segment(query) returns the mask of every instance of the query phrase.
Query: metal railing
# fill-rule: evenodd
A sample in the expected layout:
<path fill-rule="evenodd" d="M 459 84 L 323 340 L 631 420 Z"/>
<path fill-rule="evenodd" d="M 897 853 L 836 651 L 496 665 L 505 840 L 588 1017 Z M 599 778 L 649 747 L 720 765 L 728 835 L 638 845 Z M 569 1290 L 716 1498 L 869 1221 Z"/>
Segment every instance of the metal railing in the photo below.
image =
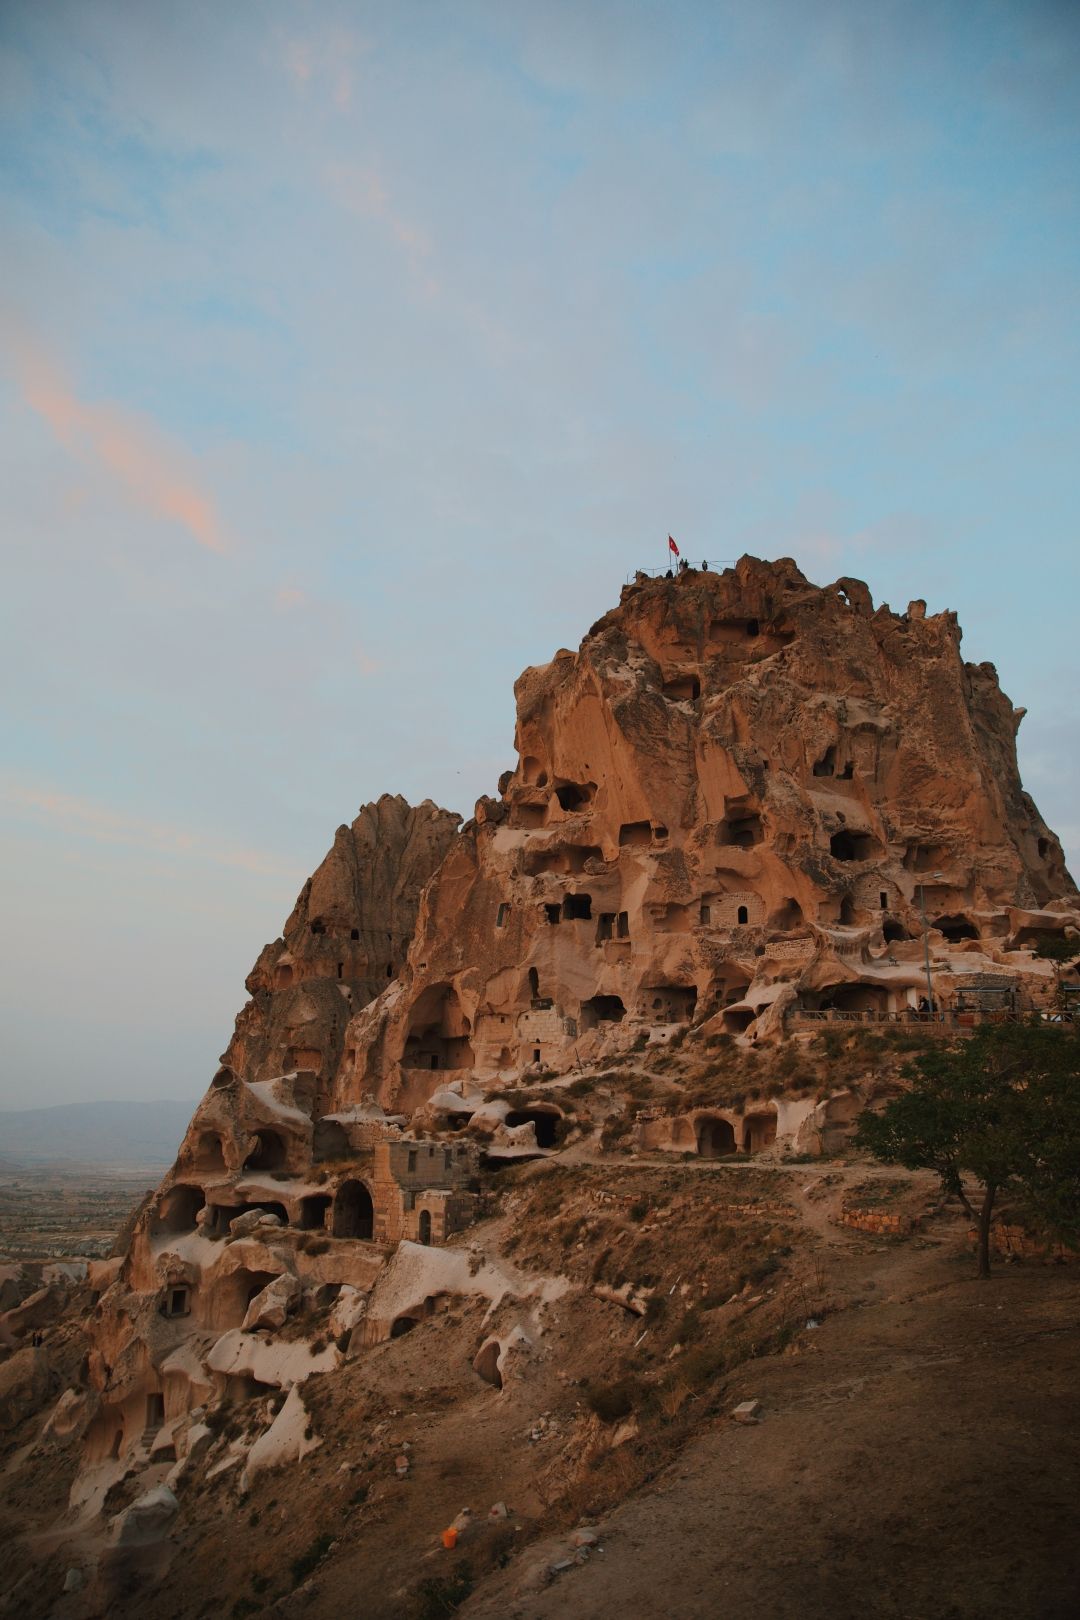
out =
<path fill-rule="evenodd" d="M 677 573 L 679 560 L 673 558 L 671 564 L 655 568 L 639 568 L 632 571 L 626 576 L 626 584 L 634 584 L 640 575 L 651 579 L 664 577 L 669 573 L 673 574 Z M 708 571 L 719 574 L 735 566 L 733 560 L 719 560 L 707 559 L 706 566 Z M 687 558 L 689 572 L 701 571 L 701 564 L 694 562 Z"/>
<path fill-rule="evenodd" d="M 785 1015 L 787 1021 L 795 1023 L 856 1023 L 881 1025 L 932 1026 L 954 1030 L 969 1030 L 981 1024 L 1016 1024 L 1025 1022 L 1033 1013 L 1049 1021 L 1058 1021 L 1063 1018 L 1060 1010 L 1044 1011 L 1028 1006 L 1026 1007 L 986 1009 L 940 1009 L 936 1011 L 905 1010 L 894 1012 L 868 1010 L 787 1008 Z"/>

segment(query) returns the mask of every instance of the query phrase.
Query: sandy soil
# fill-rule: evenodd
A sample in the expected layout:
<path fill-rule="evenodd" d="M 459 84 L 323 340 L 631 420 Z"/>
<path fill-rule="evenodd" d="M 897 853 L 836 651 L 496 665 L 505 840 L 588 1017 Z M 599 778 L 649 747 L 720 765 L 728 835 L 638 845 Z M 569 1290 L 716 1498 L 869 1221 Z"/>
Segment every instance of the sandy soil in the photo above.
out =
<path fill-rule="evenodd" d="M 898 1245 L 865 1255 L 856 1265 L 869 1292 L 865 1304 L 829 1318 L 791 1354 L 751 1362 L 728 1380 L 727 1405 L 752 1396 L 762 1401 L 763 1422 L 750 1428 L 722 1420 L 689 1446 L 655 1486 L 639 1493 L 605 1521 L 601 1552 L 525 1597 L 514 1567 L 490 1579 L 459 1612 L 467 1620 L 600 1620 L 616 1614 L 643 1620 L 879 1615 L 918 1620 L 1073 1616 L 1080 1606 L 1080 1498 L 1079 1275 L 1046 1268 L 1001 1268 L 989 1283 L 978 1283 L 951 1240 L 929 1246 Z"/>

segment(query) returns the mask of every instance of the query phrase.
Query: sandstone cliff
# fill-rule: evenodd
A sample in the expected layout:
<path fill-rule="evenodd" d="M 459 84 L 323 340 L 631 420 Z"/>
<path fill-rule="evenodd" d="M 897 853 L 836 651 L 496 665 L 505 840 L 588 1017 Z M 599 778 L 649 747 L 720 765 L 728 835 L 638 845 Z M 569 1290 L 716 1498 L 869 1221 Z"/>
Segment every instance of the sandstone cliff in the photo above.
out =
<path fill-rule="evenodd" d="M 414 931 L 421 891 L 442 861 L 461 819 L 427 800 L 414 809 L 400 796 L 385 795 L 362 808 L 351 826 L 338 827 L 332 848 L 300 893 L 280 939 L 265 945 L 245 983 L 251 998 L 237 1017 L 234 1035 L 220 1061 L 228 1073 L 250 1082 L 301 1068 L 329 1077 L 340 1064 L 344 1029 L 351 1015 L 381 992 L 403 963 Z"/>
<path fill-rule="evenodd" d="M 938 973 L 932 996 L 945 999 L 974 974 L 1045 990 L 1050 972 L 1019 949 L 1041 930 L 1062 931 L 1077 897 L 1057 840 L 1021 787 L 1014 744 L 1020 716 L 1000 690 L 993 665 L 964 663 L 956 615 L 874 608 L 867 586 L 849 578 L 818 589 L 792 563 L 742 559 L 734 569 L 637 580 L 573 652 L 524 673 L 516 685 L 518 768 L 502 780 L 500 799 L 482 799 L 426 896 L 403 980 L 351 1023 L 336 1091 L 339 1100 L 370 1089 L 389 1105 L 413 1109 L 447 1081 L 432 1070 L 506 1083 L 530 1069 L 566 1070 L 677 1024 L 717 1017 L 721 1029 L 753 1039 L 775 1034 L 786 1008 L 903 1013 L 927 995 L 922 946 L 924 904 Z"/>

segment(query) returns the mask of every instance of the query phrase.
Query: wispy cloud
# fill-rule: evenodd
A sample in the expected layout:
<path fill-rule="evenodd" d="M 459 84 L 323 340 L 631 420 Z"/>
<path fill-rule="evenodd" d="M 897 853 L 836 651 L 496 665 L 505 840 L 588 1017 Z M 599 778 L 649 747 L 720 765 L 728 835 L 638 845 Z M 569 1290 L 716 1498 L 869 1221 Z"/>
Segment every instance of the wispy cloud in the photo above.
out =
<path fill-rule="evenodd" d="M 430 238 L 423 229 L 402 215 L 394 204 L 382 176 L 374 166 L 332 162 L 325 171 L 326 186 L 331 196 L 351 214 L 377 222 L 404 253 L 412 271 L 420 278 L 424 292 L 433 297 L 440 291 L 440 284 L 426 266 L 433 250 Z"/>
<path fill-rule="evenodd" d="M 287 877 L 298 880 L 303 876 L 298 868 L 274 855 L 241 846 L 230 846 L 181 828 L 128 814 L 96 801 L 37 784 L 11 778 L 0 783 L 0 802 L 11 819 L 26 821 L 52 829 L 69 837 L 245 871 L 262 876 Z"/>
<path fill-rule="evenodd" d="M 45 420 L 58 441 L 76 458 L 102 469 L 131 502 L 154 516 L 182 527 L 201 547 L 217 553 L 227 549 L 214 498 L 202 488 L 186 454 L 172 443 L 147 419 L 109 402 L 88 402 L 78 396 L 61 369 L 46 352 L 12 321 L 4 321 L 0 331 L 13 362 L 15 374 L 24 403 Z"/>
<path fill-rule="evenodd" d="M 281 40 L 281 60 L 286 76 L 299 92 L 307 94 L 317 87 L 329 92 L 330 98 L 340 111 L 347 111 L 352 104 L 355 85 L 355 58 L 366 53 L 369 44 L 360 37 L 345 30 L 332 30 L 320 38 L 291 36 Z"/>

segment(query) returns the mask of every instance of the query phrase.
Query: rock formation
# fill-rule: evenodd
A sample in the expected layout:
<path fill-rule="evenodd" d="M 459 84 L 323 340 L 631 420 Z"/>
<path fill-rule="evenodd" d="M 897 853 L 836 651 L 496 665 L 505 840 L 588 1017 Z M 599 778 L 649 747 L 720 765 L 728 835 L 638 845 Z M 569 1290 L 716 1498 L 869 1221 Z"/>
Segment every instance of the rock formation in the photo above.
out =
<path fill-rule="evenodd" d="M 542 1079 L 579 1077 L 694 1032 L 761 1046 L 824 1018 L 973 1020 L 1053 1001 L 1054 971 L 1029 948 L 1043 935 L 1080 931 L 1080 901 L 1056 840 L 1019 784 L 1014 742 L 1018 720 L 989 665 L 964 664 L 955 615 L 874 608 L 865 585 L 848 578 L 818 589 L 792 563 L 742 559 L 734 569 L 637 580 L 581 643 L 517 682 L 517 764 L 459 833 L 449 813 L 385 797 L 342 829 L 276 942 L 260 954 L 234 1036 L 169 1174 L 138 1220 L 124 1256 L 96 1267 L 86 1421 L 87 1501 L 134 1459 L 183 1457 L 203 1408 L 224 1396 L 280 1391 L 418 1320 L 433 1298 L 478 1273 L 464 1255 L 418 1258 L 468 1224 L 477 1208 L 479 1163 L 558 1150 L 565 1128 L 565 1089 L 537 1092 Z M 847 1091 L 833 1099 L 775 1096 L 755 1112 L 643 1110 L 636 1127 L 639 1147 L 711 1154 L 818 1147 L 849 1123 L 859 1103 Z M 289 1336 L 293 1316 L 333 1302 L 333 1342 Z M 296 1402 L 281 1421 L 292 1445 L 305 1420 Z M 402 1240 L 407 1264 L 386 1270 Z"/>
<path fill-rule="evenodd" d="M 220 1062 L 229 1074 L 245 1081 L 257 1081 L 301 1068 L 329 1078 L 340 1065 L 344 1027 L 352 1014 L 380 993 L 401 967 L 413 934 L 422 889 L 444 858 L 461 818 L 426 801 L 412 809 L 401 796 L 386 795 L 361 809 L 352 825 L 338 827 L 331 850 L 301 892 L 280 938 L 264 947 L 245 983 L 251 998 L 238 1016 L 234 1035 Z"/>
<path fill-rule="evenodd" d="M 1022 948 L 1039 934 L 1076 927 L 1078 899 L 1058 842 L 1019 783 L 1014 737 L 1021 716 L 1001 693 L 993 666 L 965 664 L 955 614 L 927 616 L 920 600 L 901 615 L 874 606 L 866 585 L 848 578 L 818 589 L 787 559 L 770 565 L 748 558 L 722 574 L 693 571 L 627 586 L 619 607 L 595 624 L 576 655 L 564 650 L 517 681 L 517 769 L 502 779 L 500 799 L 482 799 L 426 895 L 403 978 L 350 1023 L 335 1094 L 340 1100 L 369 1089 L 388 1105 L 412 1111 L 456 1074 L 491 1087 L 543 1069 L 567 1071 L 694 1020 L 755 1040 L 777 1034 L 784 1014 L 823 1010 L 902 1013 L 926 999 L 951 1005 L 960 989 L 1045 991 L 1053 975 Z M 923 906 L 934 960 L 929 990 L 923 960 Z"/>

